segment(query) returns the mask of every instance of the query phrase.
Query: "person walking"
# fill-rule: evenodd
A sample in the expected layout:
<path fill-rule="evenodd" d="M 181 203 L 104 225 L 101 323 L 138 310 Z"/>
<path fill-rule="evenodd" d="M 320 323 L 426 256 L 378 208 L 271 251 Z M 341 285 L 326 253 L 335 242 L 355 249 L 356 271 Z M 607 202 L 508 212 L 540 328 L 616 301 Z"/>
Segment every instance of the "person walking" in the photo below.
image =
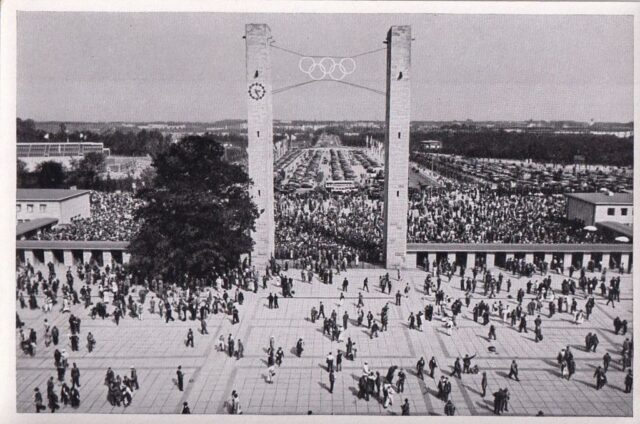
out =
<path fill-rule="evenodd" d="M 433 380 L 435 370 L 438 366 L 436 360 L 434 356 L 433 355 L 429 362 L 430 376 Z"/>
<path fill-rule="evenodd" d="M 508 376 L 509 378 L 513 378 L 517 381 L 519 381 L 518 372 L 518 367 L 516 361 L 517 360 L 513 360 L 510 367 L 510 371 Z"/>
<path fill-rule="evenodd" d="M 404 402 L 401 406 L 401 415 L 404 416 L 409 416 L 410 414 L 410 408 L 408 398 L 405 398 Z"/>
<path fill-rule="evenodd" d="M 333 369 L 334 368 L 332 368 L 329 373 L 329 380 L 330 384 L 329 391 L 330 393 L 334 393 L 333 392 L 335 381 L 335 375 Z"/>
<path fill-rule="evenodd" d="M 486 396 L 486 391 L 488 384 L 487 379 L 486 372 L 483 372 L 482 375 L 482 379 L 481 384 L 482 392 L 481 396 L 484 397 Z"/>
<path fill-rule="evenodd" d="M 75 361 L 72 365 L 71 374 L 72 385 L 74 385 L 78 387 L 80 387 L 80 371 L 77 367 Z"/>
<path fill-rule="evenodd" d="M 180 366 L 179 365 L 176 373 L 177 375 L 177 381 L 179 390 L 182 391 L 184 390 L 184 374 L 182 371 L 182 367 Z"/>
<path fill-rule="evenodd" d="M 630 369 L 629 369 L 627 374 L 625 377 L 625 388 L 624 392 L 626 393 L 630 393 L 632 392 L 633 378 L 632 370 Z"/>
<path fill-rule="evenodd" d="M 607 382 L 606 375 L 601 366 L 598 366 L 594 373 L 594 378 L 596 378 L 596 390 L 600 390 L 606 383 Z"/>
<path fill-rule="evenodd" d="M 417 363 L 416 367 L 417 369 L 417 377 L 423 380 L 424 380 L 424 372 L 425 362 L 424 357 L 421 357 Z"/>
<path fill-rule="evenodd" d="M 193 332 L 191 328 L 189 328 L 188 331 L 187 335 L 186 344 L 187 347 L 191 346 L 193 349 L 194 345 L 194 339 Z"/>
<path fill-rule="evenodd" d="M 448 400 L 445 405 L 444 412 L 446 416 L 451 416 L 455 415 L 455 411 L 456 409 L 452 401 L 450 400 Z"/>
<path fill-rule="evenodd" d="M 611 361 L 611 357 L 609 353 L 607 351 L 603 357 L 603 368 L 605 373 L 607 372 Z"/>
<path fill-rule="evenodd" d="M 276 374 L 275 367 L 273 364 L 268 367 L 267 376 L 267 383 L 272 384 L 273 384 L 273 378 Z"/>
<path fill-rule="evenodd" d="M 130 368 L 130 386 L 136 390 L 139 390 L 139 385 L 136 367 L 132 366 Z"/>
<path fill-rule="evenodd" d="M 327 369 L 329 373 L 333 372 L 334 368 L 334 358 L 331 352 L 330 351 L 326 358 Z"/>
<path fill-rule="evenodd" d="M 301 357 L 302 353 L 304 350 L 304 342 L 302 338 L 301 338 L 297 341 L 296 346 L 296 353 L 298 357 Z"/>
<path fill-rule="evenodd" d="M 42 393 L 38 390 L 40 389 L 36 387 L 34 390 L 34 404 L 36 408 L 36 412 L 39 413 L 43 410 L 46 410 L 46 406 L 44 406 L 43 401 Z"/>

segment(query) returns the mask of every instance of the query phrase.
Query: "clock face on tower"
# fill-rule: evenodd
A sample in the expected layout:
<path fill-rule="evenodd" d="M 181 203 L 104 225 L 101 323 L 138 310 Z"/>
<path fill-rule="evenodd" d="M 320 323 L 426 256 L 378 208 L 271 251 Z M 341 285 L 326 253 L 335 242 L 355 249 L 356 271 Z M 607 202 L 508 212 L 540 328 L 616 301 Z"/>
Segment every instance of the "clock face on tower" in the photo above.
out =
<path fill-rule="evenodd" d="M 258 100 L 262 99 L 265 95 L 266 94 L 266 90 L 263 84 L 255 82 L 249 86 L 248 94 L 249 92 L 250 97 L 254 99 L 254 100 Z"/>

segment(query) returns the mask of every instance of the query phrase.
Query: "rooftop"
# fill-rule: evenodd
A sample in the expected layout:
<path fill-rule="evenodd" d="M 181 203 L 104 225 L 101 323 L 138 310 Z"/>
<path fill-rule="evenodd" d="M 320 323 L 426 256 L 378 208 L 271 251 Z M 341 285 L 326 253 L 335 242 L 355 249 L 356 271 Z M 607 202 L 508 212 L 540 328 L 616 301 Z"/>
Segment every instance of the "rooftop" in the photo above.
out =
<path fill-rule="evenodd" d="M 16 201 L 61 201 L 89 193 L 89 190 L 54 189 L 17 189 Z"/>
<path fill-rule="evenodd" d="M 611 195 L 604 193 L 573 193 L 565 195 L 569 198 L 573 198 L 597 205 L 633 205 L 633 193 L 614 193 Z"/>
<path fill-rule="evenodd" d="M 612 231 L 628 237 L 632 239 L 633 237 L 633 225 L 627 225 L 616 222 L 610 221 L 596 222 L 596 226 L 602 227 Z"/>
<path fill-rule="evenodd" d="M 59 221 L 55 218 L 40 218 L 29 221 L 20 223 L 17 224 L 16 232 L 16 236 L 20 236 L 35 230 L 55 224 Z"/>

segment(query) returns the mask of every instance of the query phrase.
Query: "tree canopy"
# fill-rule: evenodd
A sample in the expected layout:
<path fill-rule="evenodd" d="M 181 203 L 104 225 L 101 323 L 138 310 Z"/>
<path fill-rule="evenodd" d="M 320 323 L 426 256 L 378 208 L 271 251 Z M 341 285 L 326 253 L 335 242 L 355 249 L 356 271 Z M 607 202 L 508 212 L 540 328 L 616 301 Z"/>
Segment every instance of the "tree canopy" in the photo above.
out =
<path fill-rule="evenodd" d="M 66 174 L 65 169 L 61 163 L 54 161 L 46 161 L 37 165 L 36 169 L 37 181 L 38 187 L 45 188 L 63 188 L 65 184 Z"/>
<path fill-rule="evenodd" d="M 72 171 L 69 180 L 70 183 L 84 189 L 95 188 L 97 187 L 101 179 L 101 174 L 105 172 L 106 168 L 105 158 L 102 153 L 94 152 L 90 152 L 85 154 L 84 158 L 79 161 L 72 161 Z"/>
<path fill-rule="evenodd" d="M 137 194 L 146 204 L 136 212 L 136 218 L 142 222 L 140 231 L 131 242 L 129 248 L 132 255 L 130 265 L 133 271 L 142 277 L 149 278 L 159 276 L 172 282 L 182 282 L 187 276 L 191 278 L 210 278 L 214 271 L 236 265 L 241 254 L 250 253 L 253 245 L 249 232 L 255 228 L 255 221 L 259 214 L 250 197 L 249 190 L 251 182 L 247 174 L 240 166 L 223 161 L 224 148 L 210 136 L 189 136 L 156 156 L 152 165 L 155 171 L 150 184 L 145 185 Z"/>
<path fill-rule="evenodd" d="M 541 162 L 574 163 L 576 155 L 584 156 L 586 163 L 621 166 L 633 165 L 633 137 L 625 138 L 618 138 L 612 135 L 594 134 L 563 134 L 524 132 L 520 133 L 501 131 L 482 130 L 478 131 L 446 131 L 437 130 L 426 132 L 412 132 L 411 136 L 412 150 L 420 150 L 419 141 L 431 139 L 443 141 L 442 153 L 461 155 L 469 157 L 488 157 L 502 159 L 530 159 Z"/>

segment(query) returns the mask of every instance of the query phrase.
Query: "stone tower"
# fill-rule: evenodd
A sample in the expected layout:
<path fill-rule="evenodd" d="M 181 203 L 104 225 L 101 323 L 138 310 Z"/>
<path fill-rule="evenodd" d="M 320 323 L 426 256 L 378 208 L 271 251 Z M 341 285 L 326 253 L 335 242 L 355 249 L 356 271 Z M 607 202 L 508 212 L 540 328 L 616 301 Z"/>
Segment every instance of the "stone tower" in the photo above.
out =
<path fill-rule="evenodd" d="M 384 255 L 385 267 L 390 268 L 403 267 L 406 255 L 407 237 L 408 189 L 409 146 L 410 126 L 410 87 L 411 41 L 411 26 L 392 26 L 387 35 L 386 113 L 385 158 Z"/>
<path fill-rule="evenodd" d="M 248 102 L 248 118 L 247 122 L 248 142 L 248 173 L 253 182 L 251 194 L 260 214 L 256 222 L 255 231 L 251 234 L 254 244 L 251 261 L 258 271 L 263 272 L 275 249 L 274 193 L 273 178 L 273 125 L 272 94 L 270 48 L 269 44 L 271 39 L 270 28 L 265 24 L 247 24 L 245 37 L 246 43 L 246 76 L 247 86 L 245 94 Z"/>

